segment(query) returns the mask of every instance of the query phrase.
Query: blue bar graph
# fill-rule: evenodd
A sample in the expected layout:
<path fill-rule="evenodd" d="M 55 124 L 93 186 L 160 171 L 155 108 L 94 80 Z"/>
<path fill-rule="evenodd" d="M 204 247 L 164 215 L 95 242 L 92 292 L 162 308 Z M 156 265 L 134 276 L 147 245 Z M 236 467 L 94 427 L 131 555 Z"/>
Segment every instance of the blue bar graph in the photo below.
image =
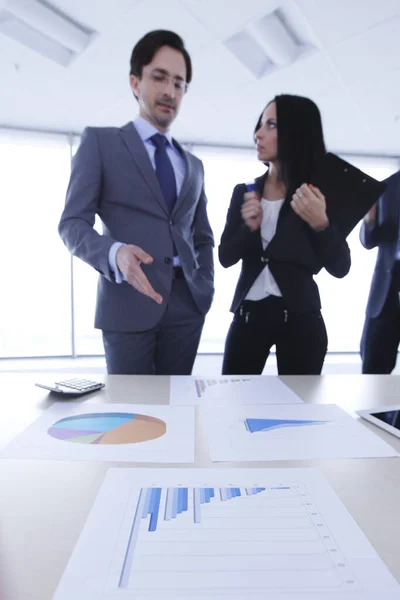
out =
<path fill-rule="evenodd" d="M 173 488 L 168 488 L 166 494 L 165 506 L 164 515 L 164 520 L 169 522 L 172 518 L 173 498 Z"/>
<path fill-rule="evenodd" d="M 201 500 L 201 492 L 200 488 L 194 488 L 193 491 L 193 517 L 194 523 L 200 523 L 201 521 L 201 514 L 200 510 Z"/>
<path fill-rule="evenodd" d="M 181 514 L 183 511 L 183 491 L 180 487 L 177 491 L 178 498 L 177 499 L 177 514 Z"/>
<path fill-rule="evenodd" d="M 157 527 L 161 494 L 161 488 L 153 488 L 152 497 L 149 512 L 150 516 L 151 515 L 149 527 L 149 531 L 156 531 Z"/>
<path fill-rule="evenodd" d="M 190 488 L 178 488 L 142 488 L 140 491 L 131 528 L 128 544 L 119 582 L 119 587 L 124 588 L 128 587 L 130 570 L 132 566 L 136 543 L 139 533 L 141 522 L 149 518 L 148 532 L 153 533 L 157 531 L 160 515 L 160 510 L 163 511 L 163 521 L 168 522 L 188 512 L 191 505 L 193 525 L 201 524 L 201 506 L 213 503 L 224 504 L 228 501 L 239 497 L 252 496 L 267 491 L 264 487 L 244 488 L 227 487 L 223 488 L 209 488 L 201 487 L 188 489 Z M 289 487 L 273 487 L 277 490 L 290 489 Z"/>
<path fill-rule="evenodd" d="M 172 518 L 175 519 L 178 513 L 178 490 L 176 487 L 173 491 L 172 510 Z"/>
<path fill-rule="evenodd" d="M 200 399 L 204 394 L 208 387 L 214 386 L 222 384 L 233 384 L 237 383 L 250 381 L 250 378 L 238 378 L 232 379 L 195 379 L 195 386 L 197 395 Z"/>
<path fill-rule="evenodd" d="M 188 511 L 188 488 L 182 488 L 182 494 L 183 498 L 182 503 L 182 511 L 184 512 Z"/>
<path fill-rule="evenodd" d="M 267 488 L 263 488 L 259 487 L 261 488 L 246 488 L 246 494 L 250 496 L 263 492 Z"/>
<path fill-rule="evenodd" d="M 219 488 L 210 488 L 202 487 L 191 489 L 193 512 L 193 523 L 201 523 L 201 505 L 211 504 L 212 500 L 223 502 L 244 496 L 252 496 L 263 492 L 267 489 L 261 487 L 249 488 L 237 488 L 233 487 Z M 142 508 L 136 512 L 135 520 L 142 519 L 146 519 L 150 516 L 148 531 L 153 532 L 157 530 L 160 508 L 162 492 L 162 488 L 147 488 L 141 490 L 141 499 Z M 189 488 L 168 488 L 165 493 L 163 512 L 163 517 L 164 521 L 169 521 L 176 518 L 189 510 Z M 278 487 L 273 489 L 290 489 Z"/>
<path fill-rule="evenodd" d="M 144 504 L 142 514 L 142 518 L 147 518 L 148 514 L 149 514 L 149 510 L 152 494 L 152 488 L 148 488 L 147 490 L 143 490 L 145 501 L 144 499 Z"/>

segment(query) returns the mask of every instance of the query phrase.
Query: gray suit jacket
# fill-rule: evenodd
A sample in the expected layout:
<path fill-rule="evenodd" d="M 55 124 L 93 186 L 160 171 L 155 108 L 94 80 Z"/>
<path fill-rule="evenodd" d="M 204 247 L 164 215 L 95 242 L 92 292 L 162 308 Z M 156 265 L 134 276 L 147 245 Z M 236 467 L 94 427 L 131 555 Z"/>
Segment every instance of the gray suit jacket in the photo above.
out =
<path fill-rule="evenodd" d="M 84 131 L 79 149 L 74 157 L 64 210 L 59 225 L 60 236 L 71 253 L 85 261 L 100 273 L 96 306 L 95 327 L 106 330 L 126 332 L 143 331 L 152 327 L 160 320 L 168 302 L 172 281 L 173 242 L 176 247 L 189 288 L 200 313 L 204 314 L 209 310 L 213 296 L 213 237 L 207 216 L 203 166 L 200 160 L 174 143 L 182 153 L 186 162 L 186 175 L 172 214 L 168 214 L 163 195 L 146 149 L 133 124 L 129 123 L 121 128 L 88 128 Z M 153 257 L 153 263 L 142 267 L 154 289 L 164 297 L 162 305 L 139 293 L 128 283 L 117 284 L 108 261 L 109 250 L 115 241 L 139 246 Z M 97 213 L 102 221 L 102 236 L 93 227 Z"/>
<path fill-rule="evenodd" d="M 366 310 L 367 317 L 373 318 L 379 316 L 385 303 L 391 283 L 392 271 L 396 257 L 400 223 L 400 170 L 386 180 L 387 188 L 378 201 L 376 222 L 374 226 L 366 227 L 364 220 L 360 232 L 360 241 L 367 250 L 378 246 L 378 253 Z"/>

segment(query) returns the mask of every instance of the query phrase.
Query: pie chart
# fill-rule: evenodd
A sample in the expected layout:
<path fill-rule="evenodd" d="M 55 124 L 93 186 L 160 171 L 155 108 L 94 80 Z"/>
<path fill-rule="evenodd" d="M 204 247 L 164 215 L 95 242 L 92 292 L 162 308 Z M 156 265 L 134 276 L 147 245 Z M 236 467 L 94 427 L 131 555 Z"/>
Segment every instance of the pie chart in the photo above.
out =
<path fill-rule="evenodd" d="M 121 444 L 133 444 L 153 440 L 160 437 L 166 433 L 166 423 L 160 419 L 142 414 L 114 412 L 116 413 L 95 413 L 85 414 L 63 418 L 52 425 L 48 430 L 49 435 L 61 441 L 84 444 L 102 445 Z"/>

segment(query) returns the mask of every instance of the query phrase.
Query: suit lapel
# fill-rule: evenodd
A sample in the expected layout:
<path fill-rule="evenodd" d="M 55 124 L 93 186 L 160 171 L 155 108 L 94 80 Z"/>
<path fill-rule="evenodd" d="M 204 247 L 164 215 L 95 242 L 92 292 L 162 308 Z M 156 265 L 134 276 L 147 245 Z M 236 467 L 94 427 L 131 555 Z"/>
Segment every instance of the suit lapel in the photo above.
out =
<path fill-rule="evenodd" d="M 130 153 L 144 180 L 151 190 L 155 198 L 160 205 L 164 213 L 168 215 L 168 211 L 166 205 L 156 174 L 144 144 L 133 124 L 130 122 L 121 128 L 122 137 Z"/>
<path fill-rule="evenodd" d="M 268 168 L 267 170 L 263 175 L 258 177 L 254 180 L 255 184 L 256 191 L 260 197 L 260 200 L 263 196 L 263 191 L 265 182 L 268 176 Z"/>
<path fill-rule="evenodd" d="M 190 188 L 190 184 L 192 180 L 193 168 L 192 161 L 189 154 L 185 151 L 177 141 L 173 139 L 173 144 L 178 150 L 181 154 L 185 162 L 185 174 L 181 189 L 177 197 L 177 199 L 173 208 L 172 213 L 173 214 L 177 211 L 179 207 L 183 202 Z"/>

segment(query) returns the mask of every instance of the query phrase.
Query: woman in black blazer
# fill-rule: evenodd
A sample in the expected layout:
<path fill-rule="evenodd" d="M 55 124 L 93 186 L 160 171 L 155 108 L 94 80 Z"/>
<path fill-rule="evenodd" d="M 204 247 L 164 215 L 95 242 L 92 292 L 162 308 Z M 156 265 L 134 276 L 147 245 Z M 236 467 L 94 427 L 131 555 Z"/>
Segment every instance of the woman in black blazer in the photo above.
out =
<path fill-rule="evenodd" d="M 248 191 L 246 184 L 239 184 L 234 189 L 219 249 L 219 260 L 224 267 L 230 267 L 242 259 L 242 268 L 231 308 L 234 316 L 226 341 L 222 374 L 261 374 L 272 346 L 276 345 L 278 374 L 320 374 L 327 349 L 327 334 L 320 310 L 321 306 L 318 288 L 313 278 L 323 267 L 336 278 L 344 277 L 350 269 L 350 252 L 346 241 L 336 230 L 327 213 L 324 194 L 318 189 L 309 184 L 319 160 L 326 153 L 320 114 L 317 106 L 308 98 L 279 94 L 267 106 L 259 119 L 255 131 L 258 159 L 268 165 L 266 173 L 255 181 L 254 190 Z"/>

